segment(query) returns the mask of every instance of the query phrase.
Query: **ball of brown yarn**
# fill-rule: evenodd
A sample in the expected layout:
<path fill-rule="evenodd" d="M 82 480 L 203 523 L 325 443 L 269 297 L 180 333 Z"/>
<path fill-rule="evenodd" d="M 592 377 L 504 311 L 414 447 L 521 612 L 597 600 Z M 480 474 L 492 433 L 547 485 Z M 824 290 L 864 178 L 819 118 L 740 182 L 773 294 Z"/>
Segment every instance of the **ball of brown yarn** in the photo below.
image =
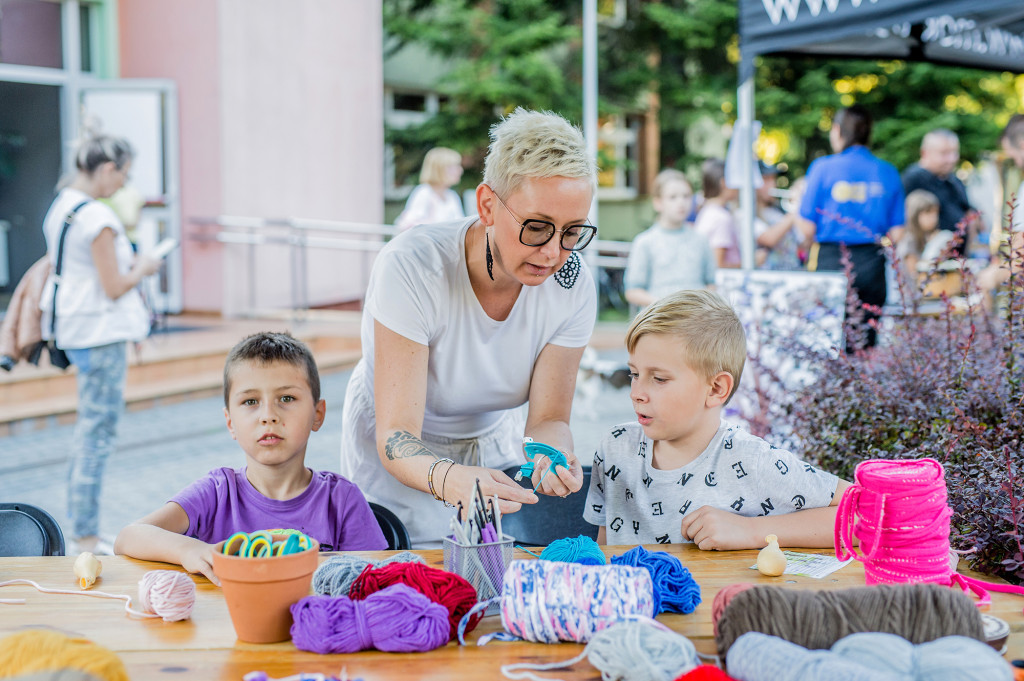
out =
<path fill-rule="evenodd" d="M 915 644 L 931 641 L 944 636 L 959 635 L 985 641 L 981 617 L 973 601 L 961 591 L 933 584 L 896 584 L 836 590 L 810 591 L 773 586 L 757 586 L 733 594 L 717 622 L 716 639 L 719 655 L 724 656 L 734 641 L 745 632 L 755 631 L 779 637 L 809 649 L 827 649 L 840 639 L 852 633 L 873 631 L 896 634 Z"/>

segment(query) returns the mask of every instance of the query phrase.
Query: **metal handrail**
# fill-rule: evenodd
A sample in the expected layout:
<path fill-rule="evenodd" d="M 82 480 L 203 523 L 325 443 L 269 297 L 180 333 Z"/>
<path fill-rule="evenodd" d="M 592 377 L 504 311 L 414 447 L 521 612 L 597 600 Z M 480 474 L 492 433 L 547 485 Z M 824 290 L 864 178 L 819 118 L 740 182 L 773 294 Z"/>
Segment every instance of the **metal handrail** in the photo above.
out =
<path fill-rule="evenodd" d="M 264 245 L 281 245 L 290 247 L 293 266 L 291 286 L 292 314 L 298 316 L 309 310 L 308 286 L 304 275 L 307 261 L 306 252 L 311 248 L 378 253 L 387 243 L 385 238 L 394 236 L 400 232 L 394 225 L 301 218 L 265 218 L 229 215 L 210 217 L 194 217 L 189 221 L 194 224 L 215 226 L 221 228 L 212 236 L 195 235 L 191 238 L 250 247 L 248 256 L 250 308 L 255 311 L 255 248 Z M 594 270 L 595 280 L 600 280 L 600 269 L 625 269 L 632 242 L 605 240 L 595 240 L 590 246 L 587 261 Z M 372 240 L 343 238 L 341 234 L 380 237 Z M 325 232 L 329 235 L 312 236 L 309 232 Z M 364 293 L 368 281 L 363 281 L 361 287 Z"/>

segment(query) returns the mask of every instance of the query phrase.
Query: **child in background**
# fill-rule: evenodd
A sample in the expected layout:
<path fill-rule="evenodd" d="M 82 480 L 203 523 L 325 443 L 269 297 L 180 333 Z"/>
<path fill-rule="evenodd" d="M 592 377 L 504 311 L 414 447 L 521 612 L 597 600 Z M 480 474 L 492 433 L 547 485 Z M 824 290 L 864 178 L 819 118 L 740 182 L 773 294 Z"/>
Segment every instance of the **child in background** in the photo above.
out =
<path fill-rule="evenodd" d="M 624 279 L 625 297 L 632 304 L 642 308 L 663 296 L 678 290 L 702 288 L 713 285 L 715 274 L 714 258 L 706 238 L 698 233 L 692 224 L 686 222 L 693 206 L 693 190 L 683 173 L 674 169 L 664 169 L 655 177 L 652 203 L 657 216 L 654 225 L 633 239 Z"/>
<path fill-rule="evenodd" d="M 307 346 L 288 334 L 264 332 L 247 337 L 230 350 L 224 369 L 225 416 L 228 429 L 245 453 L 247 465 L 239 469 L 219 468 L 187 487 L 160 508 L 122 530 L 115 541 L 115 552 L 136 558 L 180 564 L 191 573 L 201 573 L 217 584 L 212 568 L 213 545 L 236 533 L 281 528 L 301 531 L 319 542 L 321 551 L 386 549 L 386 540 L 368 504 L 357 486 L 334 472 L 314 472 L 304 464 L 308 437 L 323 424 L 326 405 L 320 397 L 320 381 L 315 361 Z"/>
<path fill-rule="evenodd" d="M 631 397 L 639 420 L 614 427 L 595 452 L 584 520 L 599 526 L 599 544 L 643 544 L 693 542 L 703 550 L 763 548 L 767 534 L 777 534 L 781 545 L 799 547 L 831 547 L 837 504 L 849 484 L 744 431 L 721 421 L 721 412 L 738 385 L 747 353 L 743 327 L 730 305 L 715 292 L 691 290 L 678 292 L 654 303 L 634 319 L 626 338 L 632 382 Z"/>
<path fill-rule="evenodd" d="M 933 193 L 922 189 L 910 191 L 905 200 L 906 223 L 907 227 L 906 233 L 897 246 L 897 253 L 907 272 L 909 282 L 916 282 L 918 271 L 931 269 L 947 249 L 955 235 L 950 230 L 938 230 L 940 207 L 939 200 Z"/>
<path fill-rule="evenodd" d="M 741 268 L 741 257 L 738 228 L 729 204 L 738 197 L 738 189 L 727 186 L 725 178 L 725 160 L 712 158 L 705 161 L 702 165 L 702 186 L 704 197 L 704 202 L 696 218 L 695 227 L 698 232 L 706 237 L 711 247 L 718 268 Z"/>

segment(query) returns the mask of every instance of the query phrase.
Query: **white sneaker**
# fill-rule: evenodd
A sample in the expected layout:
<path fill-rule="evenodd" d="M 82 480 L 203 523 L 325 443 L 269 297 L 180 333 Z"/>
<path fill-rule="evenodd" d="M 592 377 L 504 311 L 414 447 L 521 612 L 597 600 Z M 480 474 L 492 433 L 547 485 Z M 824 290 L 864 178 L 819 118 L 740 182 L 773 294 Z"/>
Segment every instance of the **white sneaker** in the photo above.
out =
<path fill-rule="evenodd" d="M 114 555 L 113 547 L 114 539 L 105 535 L 91 536 L 72 539 L 68 542 L 66 554 L 71 555 L 76 555 L 87 552 L 93 553 L 95 555 Z"/>

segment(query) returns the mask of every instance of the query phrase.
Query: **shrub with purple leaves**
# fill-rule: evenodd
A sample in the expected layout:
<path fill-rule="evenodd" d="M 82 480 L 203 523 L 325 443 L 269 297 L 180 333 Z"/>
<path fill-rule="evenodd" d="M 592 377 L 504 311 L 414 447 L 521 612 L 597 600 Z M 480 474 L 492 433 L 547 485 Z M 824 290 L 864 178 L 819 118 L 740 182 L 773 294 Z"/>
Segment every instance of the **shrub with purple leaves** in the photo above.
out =
<path fill-rule="evenodd" d="M 976 571 L 1024 584 L 1024 320 L 1024 276 L 1018 263 L 1013 266 L 1009 283 L 997 297 L 991 312 L 985 304 L 967 308 L 942 297 L 935 314 L 921 314 L 916 300 L 897 316 L 878 347 L 851 355 L 807 347 L 793 338 L 774 336 L 769 341 L 815 378 L 795 390 L 753 355 L 747 367 L 757 374 L 758 414 L 744 415 L 763 437 L 850 481 L 857 464 L 866 459 L 934 458 L 944 465 L 952 516 L 951 543 Z M 966 293 L 979 293 L 969 273 L 965 278 Z"/>

